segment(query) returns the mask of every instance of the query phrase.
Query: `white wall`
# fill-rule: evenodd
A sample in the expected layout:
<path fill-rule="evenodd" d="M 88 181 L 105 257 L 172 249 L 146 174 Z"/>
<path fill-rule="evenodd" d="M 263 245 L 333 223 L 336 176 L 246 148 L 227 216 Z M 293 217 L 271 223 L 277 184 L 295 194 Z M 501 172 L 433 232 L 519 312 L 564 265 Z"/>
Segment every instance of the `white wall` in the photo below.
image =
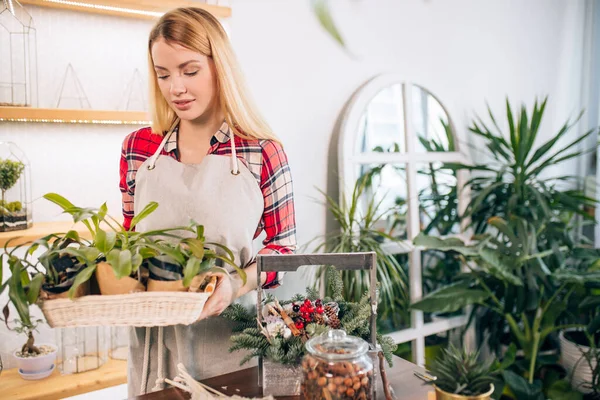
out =
<path fill-rule="evenodd" d="M 330 140 L 339 112 L 355 89 L 374 75 L 385 72 L 401 73 L 408 80 L 423 85 L 439 97 L 449 111 L 458 129 L 463 131 L 473 112 L 483 112 L 486 99 L 499 114 L 506 95 L 514 102 L 531 102 L 535 96 L 551 95 L 542 135 L 550 138 L 566 118 L 580 109 L 580 87 L 583 1 L 543 0 L 528 1 L 426 0 L 338 0 L 334 2 L 333 14 L 354 56 L 350 57 L 319 26 L 310 9 L 310 0 L 235 0 L 229 26 L 233 43 L 256 101 L 286 146 L 294 177 L 299 242 L 304 243 L 325 231 L 325 210 L 314 198 L 321 200 L 316 188 L 325 189 L 335 171 L 327 171 Z M 149 22 L 29 7 L 37 25 L 41 106 L 51 106 L 68 61 L 72 63 L 94 108 L 114 108 L 118 103 L 135 67 L 145 74 L 145 51 Z M 57 208 L 38 198 L 47 192 L 58 191 L 76 204 L 96 206 L 107 200 L 113 214 L 119 213 L 118 163 L 121 140 L 135 127 L 0 123 L 0 140 L 14 140 L 26 153 L 31 160 L 35 222 L 60 218 Z M 302 280 L 287 279 L 287 293 L 302 290 Z"/>

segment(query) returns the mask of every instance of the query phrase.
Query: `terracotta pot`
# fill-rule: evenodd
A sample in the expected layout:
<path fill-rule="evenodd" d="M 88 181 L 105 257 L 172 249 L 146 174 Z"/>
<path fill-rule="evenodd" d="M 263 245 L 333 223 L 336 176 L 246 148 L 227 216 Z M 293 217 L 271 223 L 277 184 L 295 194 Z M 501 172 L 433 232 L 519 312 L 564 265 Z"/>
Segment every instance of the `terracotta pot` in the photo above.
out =
<path fill-rule="evenodd" d="M 110 265 L 106 262 L 102 262 L 97 265 L 95 273 L 100 289 L 101 295 L 109 295 L 126 294 L 138 292 L 142 292 L 146 290 L 143 284 L 136 279 L 129 277 L 124 277 L 120 279 L 117 279 Z"/>
<path fill-rule="evenodd" d="M 213 292 L 216 286 L 217 280 L 217 276 L 209 277 L 205 274 L 194 277 L 191 282 L 188 288 L 183 286 L 183 280 L 169 281 L 164 281 L 149 279 L 148 282 L 147 291 L 160 291 L 203 292 Z"/>
<path fill-rule="evenodd" d="M 56 293 L 46 290 L 42 288 L 40 291 L 40 298 L 43 300 L 51 300 L 58 299 L 69 298 L 69 290 L 64 291 L 60 293 Z M 88 281 L 78 286 L 75 292 L 74 298 L 78 298 L 90 294 L 90 282 Z"/>
<path fill-rule="evenodd" d="M 494 391 L 494 385 L 491 383 L 489 391 L 483 394 L 475 396 L 467 396 L 450 393 L 444 391 L 434 385 L 436 393 L 436 399 L 439 400 L 490 400 L 491 396 Z"/>
<path fill-rule="evenodd" d="M 162 292 L 166 291 L 185 292 L 189 289 L 183 286 L 183 280 L 167 281 L 158 280 L 152 279 L 148 279 L 147 291 L 152 292 Z"/>

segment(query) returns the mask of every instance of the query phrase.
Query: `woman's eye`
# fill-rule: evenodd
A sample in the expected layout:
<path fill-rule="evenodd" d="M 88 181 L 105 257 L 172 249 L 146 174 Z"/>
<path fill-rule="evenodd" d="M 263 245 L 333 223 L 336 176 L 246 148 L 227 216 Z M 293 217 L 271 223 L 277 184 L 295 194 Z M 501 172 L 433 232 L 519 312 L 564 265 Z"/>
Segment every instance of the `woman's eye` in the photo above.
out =
<path fill-rule="evenodd" d="M 158 79 L 164 80 L 168 78 L 170 76 L 168 75 L 164 75 L 162 76 L 157 76 Z"/>
<path fill-rule="evenodd" d="M 198 72 L 199 71 L 195 71 L 193 72 L 189 72 L 183 73 L 187 76 L 193 76 L 197 74 Z"/>

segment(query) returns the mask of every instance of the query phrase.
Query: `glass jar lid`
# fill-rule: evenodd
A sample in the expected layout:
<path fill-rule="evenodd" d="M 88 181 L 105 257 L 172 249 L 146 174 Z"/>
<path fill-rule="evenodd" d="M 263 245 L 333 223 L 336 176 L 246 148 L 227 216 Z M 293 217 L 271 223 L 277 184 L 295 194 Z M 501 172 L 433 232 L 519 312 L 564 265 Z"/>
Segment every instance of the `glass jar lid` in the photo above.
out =
<path fill-rule="evenodd" d="M 363 355 L 368 351 L 369 347 L 368 343 L 361 338 L 348 335 L 342 330 L 331 330 L 326 333 L 308 340 L 306 344 L 306 348 L 308 352 L 318 357 L 330 360 L 339 360 L 353 358 Z"/>

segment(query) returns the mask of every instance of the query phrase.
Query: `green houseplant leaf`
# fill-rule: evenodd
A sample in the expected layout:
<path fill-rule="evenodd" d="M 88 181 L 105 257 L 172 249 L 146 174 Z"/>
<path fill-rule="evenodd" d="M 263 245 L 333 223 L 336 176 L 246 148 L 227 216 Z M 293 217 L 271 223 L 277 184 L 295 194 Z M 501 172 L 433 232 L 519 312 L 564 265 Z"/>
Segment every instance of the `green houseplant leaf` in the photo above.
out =
<path fill-rule="evenodd" d="M 411 305 L 411 308 L 420 310 L 426 312 L 440 312 L 438 313 L 454 312 L 459 310 L 466 306 L 484 302 L 490 295 L 486 291 L 469 288 L 467 283 L 459 282 L 440 289 L 429 294 L 422 299 Z"/>

